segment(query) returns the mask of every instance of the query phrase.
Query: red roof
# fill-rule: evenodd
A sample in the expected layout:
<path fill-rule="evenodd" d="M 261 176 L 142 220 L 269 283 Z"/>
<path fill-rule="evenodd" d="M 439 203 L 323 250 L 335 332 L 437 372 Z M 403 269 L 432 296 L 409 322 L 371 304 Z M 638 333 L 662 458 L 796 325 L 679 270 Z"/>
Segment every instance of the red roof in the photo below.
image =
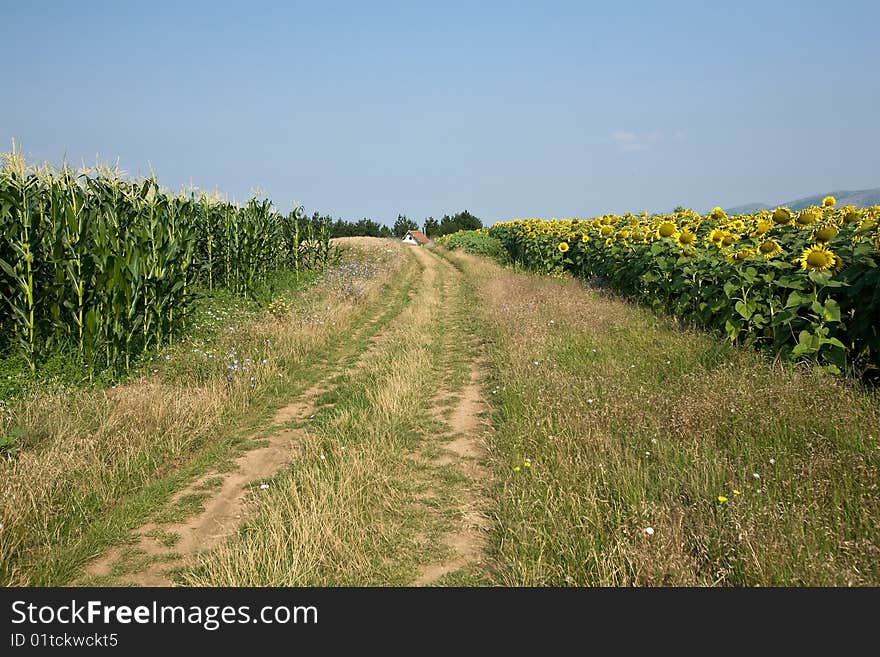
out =
<path fill-rule="evenodd" d="M 416 230 L 410 230 L 406 233 L 409 235 L 419 243 L 422 244 L 427 243 L 429 240 L 422 231 Z"/>

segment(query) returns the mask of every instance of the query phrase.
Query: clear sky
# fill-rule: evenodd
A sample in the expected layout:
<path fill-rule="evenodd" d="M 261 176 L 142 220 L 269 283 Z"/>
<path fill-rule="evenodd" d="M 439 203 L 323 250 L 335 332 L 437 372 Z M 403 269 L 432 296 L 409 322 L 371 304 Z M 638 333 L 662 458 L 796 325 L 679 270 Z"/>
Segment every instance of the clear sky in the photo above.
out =
<path fill-rule="evenodd" d="M 585 217 L 608 212 L 669 210 L 678 203 L 701 210 L 750 202 L 775 202 L 833 190 L 880 186 L 880 2 L 748 2 L 435 2 L 139 2 L 1 2 L 0 146 L 19 141 L 30 160 L 117 160 L 130 175 L 154 170 L 160 182 L 175 189 L 189 182 L 243 199 L 259 187 L 285 212 L 295 198 L 308 208 L 351 219 L 368 217 L 390 224 L 400 212 L 418 220 L 466 209 L 488 222 L 517 217 Z"/>

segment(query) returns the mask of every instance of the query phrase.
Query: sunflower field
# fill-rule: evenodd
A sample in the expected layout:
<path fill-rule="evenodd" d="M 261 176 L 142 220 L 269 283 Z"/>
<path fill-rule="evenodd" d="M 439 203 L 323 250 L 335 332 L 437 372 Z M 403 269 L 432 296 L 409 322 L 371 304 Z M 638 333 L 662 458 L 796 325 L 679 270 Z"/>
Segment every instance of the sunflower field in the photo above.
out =
<path fill-rule="evenodd" d="M 37 370 L 39 355 L 63 348 L 77 354 L 86 370 L 130 368 L 132 357 L 169 343 L 185 324 L 195 290 L 225 288 L 238 295 L 249 295 L 274 272 L 326 265 L 329 253 L 329 221 L 316 223 L 305 218 L 300 207 L 285 216 L 275 211 L 269 201 L 252 198 L 242 206 L 202 193 L 175 194 L 162 190 L 154 178 L 138 181 L 125 180 L 109 169 L 76 172 L 66 166 L 58 170 L 29 167 L 18 153 L 6 154 L 0 173 L 0 352 L 23 355 L 32 372 Z"/>
<path fill-rule="evenodd" d="M 687 210 L 667 215 L 607 215 L 592 219 L 521 219 L 493 224 L 488 233 L 501 241 L 513 262 L 530 269 L 548 273 L 565 271 L 705 327 L 720 331 L 733 342 L 764 347 L 790 360 L 812 360 L 833 373 L 849 372 L 876 377 L 880 367 L 880 206 L 865 209 L 837 208 L 834 197 L 825 198 L 822 205 L 795 212 L 783 207 L 748 215 L 729 216 L 718 207 L 706 215 Z"/>

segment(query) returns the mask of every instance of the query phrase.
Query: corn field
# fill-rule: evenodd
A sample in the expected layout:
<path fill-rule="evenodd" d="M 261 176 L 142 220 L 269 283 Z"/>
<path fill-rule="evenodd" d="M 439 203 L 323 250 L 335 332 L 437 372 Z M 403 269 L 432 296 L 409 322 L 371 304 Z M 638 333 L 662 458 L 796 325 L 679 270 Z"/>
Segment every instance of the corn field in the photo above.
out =
<path fill-rule="evenodd" d="M 154 177 L 139 181 L 126 180 L 110 169 L 75 171 L 66 165 L 58 169 L 29 167 L 18 152 L 6 153 L 0 173 L 0 351 L 21 354 L 35 373 L 41 353 L 64 348 L 78 354 L 88 372 L 107 368 L 128 369 L 137 355 L 170 343 L 187 323 L 187 314 L 199 290 L 227 289 L 239 295 L 250 295 L 276 271 L 325 268 L 330 256 L 330 226 L 328 220 L 309 220 L 299 207 L 285 216 L 274 210 L 270 201 L 253 198 L 242 206 L 202 193 L 173 194 L 161 189 Z"/>

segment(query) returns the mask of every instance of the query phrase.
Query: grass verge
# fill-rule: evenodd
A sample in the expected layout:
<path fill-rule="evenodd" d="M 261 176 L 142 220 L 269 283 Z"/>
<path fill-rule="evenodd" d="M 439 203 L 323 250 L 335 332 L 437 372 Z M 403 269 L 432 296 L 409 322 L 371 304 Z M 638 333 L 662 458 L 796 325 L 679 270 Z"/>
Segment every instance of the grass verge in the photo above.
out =
<path fill-rule="evenodd" d="M 493 502 L 492 582 L 504 585 L 614 586 L 623 585 L 843 586 L 880 584 L 880 507 L 877 503 L 880 475 L 880 403 L 876 391 L 814 371 L 772 363 L 752 351 L 731 348 L 705 333 L 679 330 L 669 320 L 590 290 L 573 280 L 516 274 L 474 257 L 449 254 L 478 286 L 494 376 L 490 391 L 495 404 L 495 431 L 490 457 L 497 479 Z"/>

